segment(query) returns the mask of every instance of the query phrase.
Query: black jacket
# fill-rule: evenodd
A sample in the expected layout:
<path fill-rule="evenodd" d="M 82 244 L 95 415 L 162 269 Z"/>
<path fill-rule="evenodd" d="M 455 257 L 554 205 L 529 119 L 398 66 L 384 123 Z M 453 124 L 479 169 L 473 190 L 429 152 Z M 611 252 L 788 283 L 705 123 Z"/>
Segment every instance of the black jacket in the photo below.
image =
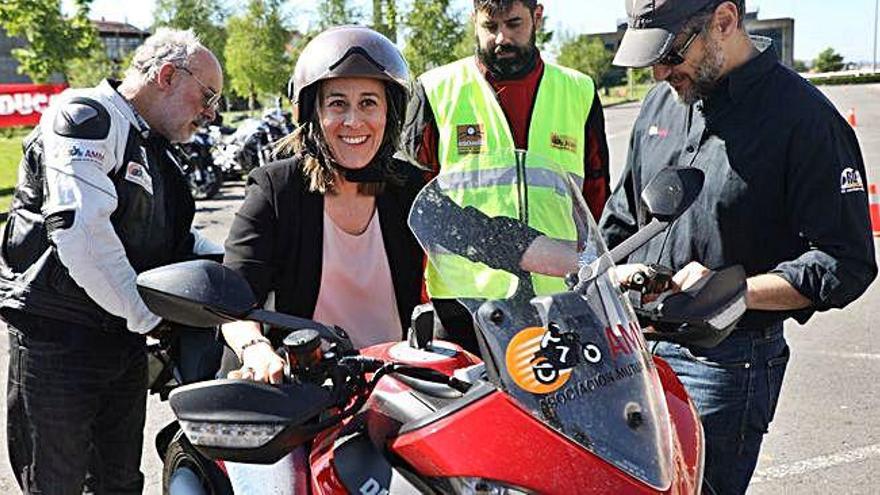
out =
<path fill-rule="evenodd" d="M 318 193 L 309 192 L 305 177 L 300 168 L 300 159 L 295 157 L 256 169 L 249 174 L 245 200 L 236 215 L 226 242 L 224 263 L 247 279 L 259 301 L 262 305 L 270 292 L 275 291 L 275 310 L 305 318 L 312 318 L 317 301 L 322 271 L 324 196 Z M 424 183 L 423 173 L 405 162 L 395 161 L 395 165 L 407 179 L 401 187 L 389 183 L 376 200 L 383 240 L 388 258 L 402 328 L 408 328 L 412 310 L 420 301 L 424 255 L 407 225 L 407 217 L 414 198 Z"/>
<path fill-rule="evenodd" d="M 626 168 L 599 224 L 609 248 L 617 245 L 649 220 L 637 197 L 659 169 L 674 165 L 699 167 L 706 173 L 706 182 L 695 203 L 664 233 L 631 255 L 629 262 L 658 262 L 678 270 L 693 260 L 713 269 L 742 264 L 749 276 L 768 273 L 779 275 L 813 303 L 809 309 L 789 313 L 749 311 L 739 326 L 760 328 L 791 316 L 804 323 L 815 311 L 844 307 L 864 292 L 877 273 L 865 185 L 865 167 L 855 134 L 831 103 L 807 81 L 779 63 L 771 48 L 725 76 L 709 97 L 688 107 L 677 102 L 670 86 L 664 83 L 654 88 L 646 98 L 633 130 Z"/>

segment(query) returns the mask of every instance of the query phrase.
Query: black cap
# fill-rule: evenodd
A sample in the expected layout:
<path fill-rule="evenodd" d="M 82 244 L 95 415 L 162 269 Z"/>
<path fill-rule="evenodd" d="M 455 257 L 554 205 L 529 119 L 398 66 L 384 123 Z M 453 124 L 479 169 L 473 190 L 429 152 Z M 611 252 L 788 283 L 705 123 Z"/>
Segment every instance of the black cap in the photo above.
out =
<path fill-rule="evenodd" d="M 628 18 L 628 27 L 613 61 L 615 65 L 626 67 L 647 67 L 655 64 L 667 53 L 671 50 L 673 41 L 686 22 L 696 14 L 720 4 L 725 0 L 626 0 L 626 7 Z"/>

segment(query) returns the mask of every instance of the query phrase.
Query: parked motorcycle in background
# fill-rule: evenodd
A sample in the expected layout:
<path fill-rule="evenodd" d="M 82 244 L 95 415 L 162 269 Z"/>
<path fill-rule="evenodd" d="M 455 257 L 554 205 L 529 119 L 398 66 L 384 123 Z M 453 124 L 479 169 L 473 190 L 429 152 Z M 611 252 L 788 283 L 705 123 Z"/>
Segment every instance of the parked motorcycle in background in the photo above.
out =
<path fill-rule="evenodd" d="M 215 140 L 207 129 L 201 128 L 186 142 L 180 143 L 178 147 L 184 158 L 182 165 L 191 191 L 194 199 L 203 200 L 212 198 L 218 194 L 223 183 L 223 173 L 221 168 L 215 164 L 213 152 Z"/>
<path fill-rule="evenodd" d="M 221 168 L 226 178 L 238 178 L 245 175 L 253 169 L 260 166 L 264 166 L 272 160 L 271 153 L 273 144 L 283 137 L 292 132 L 294 128 L 290 113 L 278 108 L 271 108 L 266 110 L 260 118 L 247 118 L 239 122 L 235 131 L 230 134 L 224 134 L 221 128 L 211 128 L 211 132 L 216 141 L 213 153 L 214 160 Z"/>

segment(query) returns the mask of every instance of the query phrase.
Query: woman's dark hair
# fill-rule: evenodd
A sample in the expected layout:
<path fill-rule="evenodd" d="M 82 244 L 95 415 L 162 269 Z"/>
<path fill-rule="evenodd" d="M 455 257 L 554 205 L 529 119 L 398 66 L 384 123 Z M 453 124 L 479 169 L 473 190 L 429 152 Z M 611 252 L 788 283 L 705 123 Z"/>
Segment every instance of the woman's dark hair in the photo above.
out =
<path fill-rule="evenodd" d="M 295 131 L 278 141 L 272 153 L 277 158 L 299 155 L 301 159 L 301 168 L 307 179 L 309 191 L 325 194 L 333 192 L 337 175 L 342 172 L 336 163 L 322 130 L 318 113 L 320 94 L 323 80 L 304 89 L 303 99 L 314 102 L 310 115 L 304 116 L 303 123 Z M 370 164 L 382 173 L 383 180 L 376 182 L 365 182 L 359 183 L 358 191 L 362 194 L 377 195 L 383 191 L 386 183 L 402 184 L 404 179 L 396 168 L 393 158 L 399 147 L 406 106 L 406 92 L 396 84 L 383 81 L 387 105 L 386 122 L 380 146 Z"/>

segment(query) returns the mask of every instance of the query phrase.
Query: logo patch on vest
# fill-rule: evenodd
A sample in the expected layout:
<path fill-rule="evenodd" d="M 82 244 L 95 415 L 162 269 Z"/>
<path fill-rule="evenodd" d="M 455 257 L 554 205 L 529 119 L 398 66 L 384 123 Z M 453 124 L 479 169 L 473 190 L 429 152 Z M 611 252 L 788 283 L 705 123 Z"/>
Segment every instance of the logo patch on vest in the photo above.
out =
<path fill-rule="evenodd" d="M 840 180 L 841 182 L 841 193 L 843 194 L 860 191 L 865 191 L 864 184 L 860 172 L 850 167 L 846 167 L 842 172 Z"/>
<path fill-rule="evenodd" d="M 550 140 L 551 147 L 562 150 L 571 152 L 573 153 L 577 151 L 577 139 L 572 137 L 555 133 L 552 133 Z"/>
<path fill-rule="evenodd" d="M 134 162 L 129 162 L 126 168 L 126 172 L 125 179 L 128 181 L 138 185 L 141 187 L 151 195 L 153 194 L 152 184 L 152 180 L 146 168 L 141 164 Z"/>
<path fill-rule="evenodd" d="M 457 146 L 459 155 L 470 154 L 479 154 L 484 145 L 482 125 L 478 124 L 457 125 Z"/>

